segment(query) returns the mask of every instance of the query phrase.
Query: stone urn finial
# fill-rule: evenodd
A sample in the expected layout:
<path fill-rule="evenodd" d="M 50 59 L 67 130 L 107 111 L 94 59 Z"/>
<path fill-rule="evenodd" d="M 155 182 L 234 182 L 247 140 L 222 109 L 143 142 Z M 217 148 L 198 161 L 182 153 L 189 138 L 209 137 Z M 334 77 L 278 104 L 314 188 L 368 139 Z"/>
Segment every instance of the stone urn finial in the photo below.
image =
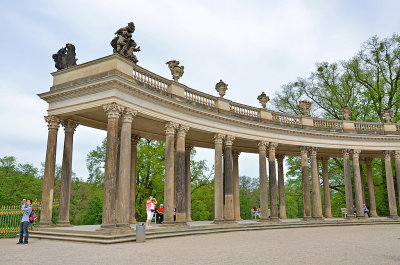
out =
<path fill-rule="evenodd" d="M 266 95 L 263 91 L 257 98 L 260 103 L 262 106 L 262 108 L 266 109 L 266 106 L 270 99 L 269 100 L 269 96 L 266 96 Z"/>
<path fill-rule="evenodd" d="M 302 111 L 303 115 L 307 116 L 311 116 L 310 115 L 311 102 L 309 101 L 303 100 L 298 102 L 300 103 L 297 106 L 298 109 Z"/>
<path fill-rule="evenodd" d="M 386 123 L 390 123 L 391 122 L 392 114 L 393 116 L 393 111 L 390 109 L 383 109 L 381 113 L 383 117 L 384 118 Z"/>
<path fill-rule="evenodd" d="M 226 93 L 226 91 L 228 88 L 227 89 L 228 85 L 229 84 L 224 83 L 221 79 L 216 85 L 215 90 L 216 88 L 216 90 L 219 94 L 222 99 Z"/>
<path fill-rule="evenodd" d="M 341 109 L 341 113 L 343 114 L 345 120 L 350 120 L 350 118 L 351 108 L 346 106 Z"/>
<path fill-rule="evenodd" d="M 179 66 L 180 62 L 175 60 L 171 60 L 166 63 L 168 66 L 171 72 L 172 77 L 173 75 L 173 80 L 177 82 L 182 75 L 183 75 L 184 71 L 184 66 Z"/>

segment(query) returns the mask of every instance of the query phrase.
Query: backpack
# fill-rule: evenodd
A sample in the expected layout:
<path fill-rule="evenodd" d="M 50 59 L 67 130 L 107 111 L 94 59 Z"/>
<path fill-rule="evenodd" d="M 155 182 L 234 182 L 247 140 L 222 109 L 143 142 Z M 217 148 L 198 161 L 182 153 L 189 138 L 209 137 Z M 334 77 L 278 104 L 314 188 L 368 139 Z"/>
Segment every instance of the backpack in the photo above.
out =
<path fill-rule="evenodd" d="M 32 211 L 29 217 L 29 221 L 30 223 L 34 223 L 35 222 L 37 218 L 37 214 L 35 210 L 32 209 Z"/>

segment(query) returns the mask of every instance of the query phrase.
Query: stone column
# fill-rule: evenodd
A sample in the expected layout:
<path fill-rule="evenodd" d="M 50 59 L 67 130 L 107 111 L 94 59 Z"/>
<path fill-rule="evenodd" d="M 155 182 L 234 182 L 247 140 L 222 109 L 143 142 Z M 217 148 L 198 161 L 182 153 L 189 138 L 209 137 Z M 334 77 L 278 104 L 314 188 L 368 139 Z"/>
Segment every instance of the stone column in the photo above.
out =
<path fill-rule="evenodd" d="M 57 224 L 57 225 L 66 226 L 70 225 L 69 219 L 70 199 L 71 188 L 72 166 L 73 137 L 74 132 L 78 124 L 71 120 L 66 120 L 61 123 L 63 124 L 65 133 L 64 144 L 63 160 L 62 165 L 61 188 L 60 193 L 59 218 Z"/>
<path fill-rule="evenodd" d="M 303 146 L 301 148 L 301 156 L 302 174 L 302 178 L 303 198 L 304 216 L 304 220 L 308 220 L 311 219 L 311 208 L 309 178 L 308 160 L 307 155 L 309 147 Z"/>
<path fill-rule="evenodd" d="M 360 170 L 359 155 L 361 152 L 361 150 L 353 150 L 353 164 L 354 176 L 355 194 L 355 198 L 356 216 L 359 218 L 363 218 L 365 217 L 363 207 L 362 189 L 361 180 Z"/>
<path fill-rule="evenodd" d="M 192 146 L 186 145 L 185 150 L 185 162 L 186 182 L 186 221 L 188 222 L 192 222 L 191 215 L 191 173 L 190 164 L 191 160 L 190 159 L 191 151 L 193 148 Z"/>
<path fill-rule="evenodd" d="M 176 162 L 176 207 L 176 225 L 187 225 L 186 220 L 187 205 L 186 200 L 186 178 L 187 178 L 186 174 L 185 151 L 185 138 L 188 131 L 189 127 L 182 125 L 180 125 L 177 131 L 177 139 Z"/>
<path fill-rule="evenodd" d="M 286 219 L 286 212 L 285 195 L 284 176 L 284 172 L 283 165 L 284 155 L 277 155 L 278 171 L 278 181 L 279 201 L 279 208 L 280 218 L 282 219 Z"/>
<path fill-rule="evenodd" d="M 396 176 L 397 188 L 398 194 L 399 208 L 400 206 L 400 150 L 398 150 L 394 152 L 395 158 Z"/>
<path fill-rule="evenodd" d="M 385 162 L 385 168 L 387 185 L 388 199 L 389 205 L 390 217 L 394 218 L 398 217 L 397 212 L 396 199 L 395 194 L 395 190 L 393 180 L 393 175 L 391 161 L 391 151 L 386 151 L 384 152 Z"/>
<path fill-rule="evenodd" d="M 240 206 L 239 187 L 239 174 L 238 161 L 240 153 L 239 151 L 235 150 L 233 152 L 233 191 L 234 211 L 234 219 L 237 220 L 242 220 L 240 214 Z"/>
<path fill-rule="evenodd" d="M 270 199 L 271 197 L 270 203 L 271 207 L 270 214 L 271 214 L 270 219 L 272 221 L 278 221 L 279 219 L 278 214 L 277 193 L 276 171 L 276 160 L 275 153 L 276 147 L 279 145 L 276 143 L 269 143 L 269 152 L 268 156 L 269 164 L 269 173 L 270 195 Z"/>
<path fill-rule="evenodd" d="M 344 176 L 345 192 L 346 200 L 347 218 L 349 218 L 353 217 L 353 200 L 352 185 L 350 173 L 350 164 L 349 157 L 351 150 L 349 149 L 345 149 L 342 151 L 343 155 L 343 160 Z"/>
<path fill-rule="evenodd" d="M 361 179 L 362 193 L 363 204 L 366 204 L 365 189 L 365 184 L 363 170 L 362 163 L 363 159 L 361 158 L 359 159 L 360 175 Z"/>
<path fill-rule="evenodd" d="M 130 212 L 130 224 L 135 224 L 136 222 L 136 175 L 137 155 L 137 144 L 140 139 L 140 137 L 136 135 L 132 135 L 131 138 L 131 162 L 130 183 L 130 208 L 129 206 Z"/>
<path fill-rule="evenodd" d="M 372 158 L 366 158 L 366 166 L 367 180 L 369 197 L 370 207 L 369 209 L 371 217 L 377 217 L 376 206 L 375 198 L 374 187 L 372 172 Z"/>
<path fill-rule="evenodd" d="M 117 213 L 116 218 L 118 227 L 129 227 L 130 215 L 130 194 L 131 186 L 130 182 L 131 178 L 131 144 L 131 127 L 133 119 L 136 116 L 137 112 L 132 110 L 126 107 L 122 115 L 122 121 L 120 142 L 119 171 L 118 178 L 117 195 L 116 193 L 117 201 L 117 207 L 116 205 Z"/>
<path fill-rule="evenodd" d="M 261 218 L 258 220 L 261 222 L 269 221 L 268 210 L 268 180 L 266 170 L 266 149 L 268 145 L 268 142 L 264 141 L 259 141 L 258 143 L 259 157 L 259 167 L 260 189 L 260 204 Z"/>
<path fill-rule="evenodd" d="M 123 107 L 115 103 L 102 106 L 108 118 L 107 133 L 106 160 L 105 164 L 104 185 L 103 203 L 102 222 L 101 228 L 110 228 L 115 226 L 115 212 L 116 190 L 117 167 L 118 137 L 118 123 Z"/>
<path fill-rule="evenodd" d="M 235 138 L 234 136 L 228 135 L 225 137 L 224 160 L 225 193 L 224 199 L 225 197 L 224 214 L 224 221 L 227 222 L 234 222 L 234 218 L 233 195 L 233 168 L 232 145 Z"/>
<path fill-rule="evenodd" d="M 222 151 L 222 144 L 225 137 L 225 135 L 219 134 L 215 134 L 214 136 L 215 150 L 215 167 L 214 165 L 215 171 L 215 213 L 214 224 L 218 224 L 223 222 L 224 214 L 224 206 L 223 200 L 224 202 L 223 193 L 223 184 Z"/>
<path fill-rule="evenodd" d="M 318 148 L 314 147 L 310 147 L 311 155 L 311 162 L 312 184 L 312 188 L 313 210 L 313 217 L 317 219 L 321 219 L 323 217 L 322 212 L 322 208 L 321 195 L 320 186 L 319 173 L 317 157 L 316 158 Z"/>
<path fill-rule="evenodd" d="M 332 218 L 331 208 L 330 193 L 329 182 L 328 163 L 328 159 L 327 157 L 323 157 L 321 158 L 322 166 L 323 184 L 324 192 L 325 214 L 325 217 L 328 218 Z"/>
<path fill-rule="evenodd" d="M 55 116 L 48 116 L 44 118 L 48 125 L 48 137 L 46 154 L 44 174 L 43 180 L 42 201 L 42 205 L 40 217 L 40 226 L 47 226 L 52 225 L 52 210 L 53 204 L 54 184 L 55 172 L 56 156 L 57 140 L 57 136 L 60 120 Z"/>
<path fill-rule="evenodd" d="M 168 122 L 165 126 L 166 141 L 165 146 L 165 169 L 164 192 L 164 210 L 165 208 L 164 217 L 164 225 L 170 225 L 174 224 L 174 189 L 175 191 L 174 184 L 174 174 L 175 154 L 174 147 L 175 139 L 174 141 L 175 136 L 175 132 L 179 125 L 173 122 Z"/>

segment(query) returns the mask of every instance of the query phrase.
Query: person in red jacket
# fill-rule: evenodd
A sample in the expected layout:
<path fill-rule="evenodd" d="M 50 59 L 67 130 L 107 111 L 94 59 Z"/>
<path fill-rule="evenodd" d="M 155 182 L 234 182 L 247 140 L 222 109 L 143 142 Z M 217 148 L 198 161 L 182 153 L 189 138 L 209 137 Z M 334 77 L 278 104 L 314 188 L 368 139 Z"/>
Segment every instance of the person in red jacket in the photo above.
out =
<path fill-rule="evenodd" d="M 163 220 L 164 212 L 164 208 L 163 204 L 160 204 L 160 206 L 157 210 L 156 213 L 157 213 L 156 217 L 157 219 L 157 223 L 162 224 Z"/>

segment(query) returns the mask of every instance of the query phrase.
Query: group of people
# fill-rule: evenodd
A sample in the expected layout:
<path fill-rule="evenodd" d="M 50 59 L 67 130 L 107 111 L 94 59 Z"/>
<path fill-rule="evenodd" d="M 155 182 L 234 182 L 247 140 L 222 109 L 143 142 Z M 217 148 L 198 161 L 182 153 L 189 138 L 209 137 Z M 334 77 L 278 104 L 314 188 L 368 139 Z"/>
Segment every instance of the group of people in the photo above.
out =
<path fill-rule="evenodd" d="M 256 206 L 258 205 L 254 205 L 252 209 L 252 213 L 254 216 L 258 216 L 258 218 L 261 218 L 261 212 L 259 207 Z"/>
<path fill-rule="evenodd" d="M 156 197 L 150 196 L 148 200 L 146 202 L 146 208 L 147 216 L 146 223 L 146 227 L 151 227 L 151 222 L 155 214 L 156 219 L 156 223 L 161 224 L 163 223 L 164 211 L 164 205 L 162 204 L 157 208 L 156 209 L 157 203 Z"/>
<path fill-rule="evenodd" d="M 366 205 L 367 204 L 363 204 L 363 208 L 364 214 L 365 214 L 369 215 L 367 216 L 370 217 L 370 214 L 368 209 Z M 353 211 L 355 215 L 356 213 L 356 208 L 353 204 Z"/>

